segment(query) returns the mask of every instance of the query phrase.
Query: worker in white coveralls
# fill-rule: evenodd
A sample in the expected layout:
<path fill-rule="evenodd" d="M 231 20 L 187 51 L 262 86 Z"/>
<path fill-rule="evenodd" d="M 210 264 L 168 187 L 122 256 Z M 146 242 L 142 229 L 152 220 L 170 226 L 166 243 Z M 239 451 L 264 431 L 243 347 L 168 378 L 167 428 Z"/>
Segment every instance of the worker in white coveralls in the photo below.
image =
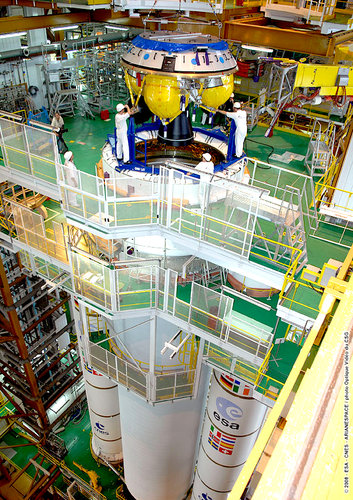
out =
<path fill-rule="evenodd" d="M 199 198 L 200 206 L 203 210 L 206 206 L 206 183 L 210 181 L 212 176 L 214 172 L 214 163 L 210 160 L 212 160 L 210 153 L 203 153 L 202 157 L 202 161 L 197 164 L 195 168 L 200 175 Z"/>
<path fill-rule="evenodd" d="M 130 163 L 130 159 L 128 138 L 127 134 L 128 128 L 127 121 L 130 116 L 136 112 L 132 109 L 130 109 L 128 105 L 124 105 L 120 103 L 116 106 L 117 115 L 116 113 L 115 117 L 116 137 L 116 155 L 119 160 L 123 157 L 123 163 Z"/>
<path fill-rule="evenodd" d="M 76 188 L 78 187 L 78 176 L 77 169 L 73 161 L 74 156 L 71 151 L 67 151 L 64 155 L 65 161 L 64 165 L 68 168 L 65 169 L 65 176 L 67 185 Z M 69 206 L 75 207 L 79 207 L 79 204 L 77 202 L 77 195 L 73 191 L 69 190 L 67 192 L 67 201 Z"/>
<path fill-rule="evenodd" d="M 235 137 L 235 151 L 236 157 L 241 158 L 243 151 L 243 146 L 245 138 L 247 134 L 247 116 L 246 111 L 241 109 L 241 105 L 239 102 L 235 102 L 233 108 L 232 112 L 220 110 L 217 110 L 219 113 L 224 114 L 228 117 L 234 120 L 236 126 Z"/>

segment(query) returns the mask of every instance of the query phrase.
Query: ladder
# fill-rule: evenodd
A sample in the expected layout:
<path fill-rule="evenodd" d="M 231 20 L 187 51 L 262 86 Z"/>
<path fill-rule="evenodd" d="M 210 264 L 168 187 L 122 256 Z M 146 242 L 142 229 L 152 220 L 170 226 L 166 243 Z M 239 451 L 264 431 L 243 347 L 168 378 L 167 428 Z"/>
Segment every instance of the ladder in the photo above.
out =
<path fill-rule="evenodd" d="M 77 103 L 78 113 L 83 117 L 89 117 L 93 119 L 94 119 L 94 116 L 91 109 L 89 105 L 83 96 L 79 91 L 77 94 Z"/>
<path fill-rule="evenodd" d="M 335 140 L 336 128 L 334 122 L 329 122 L 325 130 L 322 129 L 322 124 L 319 119 L 315 119 L 313 129 L 308 148 L 304 162 L 310 172 L 311 178 L 317 178 L 322 176 L 328 169 L 331 163 Z"/>
<path fill-rule="evenodd" d="M 247 103 L 244 108 L 247 114 L 247 123 L 248 131 L 252 131 L 256 126 L 259 120 L 259 107 L 254 104 L 256 103 Z"/>
<path fill-rule="evenodd" d="M 205 260 L 202 266 L 202 271 L 201 273 L 202 277 L 201 281 L 202 285 L 210 289 L 215 290 L 220 289 L 226 282 L 224 269 L 220 267 L 209 269 L 209 262 Z"/>

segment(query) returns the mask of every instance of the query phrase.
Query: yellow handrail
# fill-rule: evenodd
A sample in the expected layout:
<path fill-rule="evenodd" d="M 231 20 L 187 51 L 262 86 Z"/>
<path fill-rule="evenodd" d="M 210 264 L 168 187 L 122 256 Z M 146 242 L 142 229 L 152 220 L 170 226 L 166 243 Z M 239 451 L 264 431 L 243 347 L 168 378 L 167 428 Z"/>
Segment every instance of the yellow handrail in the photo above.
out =
<path fill-rule="evenodd" d="M 308 303 L 299 302 L 295 300 L 295 296 L 299 287 L 306 288 L 310 290 L 314 290 L 318 293 L 321 293 L 321 288 L 317 287 L 313 284 L 312 286 L 306 283 L 299 282 L 290 276 L 286 276 L 283 285 L 282 289 L 279 295 L 279 300 L 282 301 L 282 300 L 290 302 L 290 306 L 289 309 L 291 309 L 293 304 L 297 304 L 309 309 L 318 313 L 319 311 L 319 307 L 313 307 L 307 304 Z M 295 284 L 295 289 L 294 293 L 292 297 L 287 296 L 288 289 L 287 288 L 289 284 Z"/>
<path fill-rule="evenodd" d="M 325 204 L 329 206 L 331 205 L 331 200 L 324 198 L 323 193 L 325 193 L 325 190 L 332 190 L 332 192 L 336 192 L 343 193 L 348 195 L 348 203 L 353 196 L 353 192 L 340 188 L 338 188 L 327 183 L 323 183 L 319 181 L 317 184 L 318 188 L 317 194 L 315 199 L 318 202 Z M 341 209 L 349 212 L 353 212 L 353 208 L 351 208 L 346 205 L 341 205 L 336 202 L 334 204 L 334 209 Z"/>

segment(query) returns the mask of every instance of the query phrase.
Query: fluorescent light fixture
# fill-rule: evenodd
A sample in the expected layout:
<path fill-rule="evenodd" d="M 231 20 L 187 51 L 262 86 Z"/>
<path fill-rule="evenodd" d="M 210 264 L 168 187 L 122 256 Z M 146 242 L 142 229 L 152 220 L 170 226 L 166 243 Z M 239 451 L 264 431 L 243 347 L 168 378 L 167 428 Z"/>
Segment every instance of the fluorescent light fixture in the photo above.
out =
<path fill-rule="evenodd" d="M 125 27 L 115 26 L 107 25 L 103 26 L 107 29 L 117 30 L 122 31 L 128 31 L 129 28 Z"/>
<path fill-rule="evenodd" d="M 269 49 L 269 48 L 255 46 L 247 45 L 242 45 L 241 47 L 245 49 L 251 50 L 259 52 L 273 53 L 273 49 Z"/>
<path fill-rule="evenodd" d="M 77 26 L 79 25 L 68 25 L 70 26 L 54 27 L 50 28 L 53 32 L 57 31 L 68 30 L 73 30 L 79 27 Z"/>
<path fill-rule="evenodd" d="M 0 110 L 0 117 L 2 118 L 6 118 L 14 120 L 18 122 L 20 122 L 24 120 L 22 116 L 18 114 L 15 114 Z"/>
<path fill-rule="evenodd" d="M 10 38 L 21 36 L 23 36 L 27 34 L 27 32 L 15 32 L 13 33 L 1 34 L 0 37 L 1 39 Z"/>
<path fill-rule="evenodd" d="M 33 126 L 38 127 L 47 131 L 51 132 L 56 129 L 49 124 L 45 124 L 45 123 L 34 120 L 30 120 L 29 123 L 29 124 Z M 46 285 L 43 285 L 42 289 L 44 289 Z M 53 278 L 54 280 L 57 276 L 54 278 Z"/>

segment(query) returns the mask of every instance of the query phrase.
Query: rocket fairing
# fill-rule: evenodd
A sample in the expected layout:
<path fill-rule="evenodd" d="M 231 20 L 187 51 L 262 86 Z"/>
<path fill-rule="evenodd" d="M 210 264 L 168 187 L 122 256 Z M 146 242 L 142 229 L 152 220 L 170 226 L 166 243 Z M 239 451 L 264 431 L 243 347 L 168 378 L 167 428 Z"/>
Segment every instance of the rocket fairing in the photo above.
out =
<path fill-rule="evenodd" d="M 162 74 L 168 76 L 174 76 L 179 75 L 190 78 L 199 78 L 208 76 L 231 74 L 237 71 L 238 67 L 234 57 L 231 52 L 226 41 L 218 39 L 210 35 L 185 33 L 172 31 L 145 32 L 132 40 L 132 46 L 122 58 L 122 64 L 130 69 L 147 74 Z"/>
<path fill-rule="evenodd" d="M 216 108 L 228 100 L 232 93 L 234 83 L 233 74 L 238 68 L 236 61 L 226 42 L 210 35 L 167 31 L 144 33 L 135 38 L 129 51 L 122 57 L 121 62 L 126 69 L 125 78 L 128 86 L 137 96 L 141 93 L 151 111 L 163 120 L 173 120 L 181 111 L 185 110 L 191 100 L 195 104 Z"/>

